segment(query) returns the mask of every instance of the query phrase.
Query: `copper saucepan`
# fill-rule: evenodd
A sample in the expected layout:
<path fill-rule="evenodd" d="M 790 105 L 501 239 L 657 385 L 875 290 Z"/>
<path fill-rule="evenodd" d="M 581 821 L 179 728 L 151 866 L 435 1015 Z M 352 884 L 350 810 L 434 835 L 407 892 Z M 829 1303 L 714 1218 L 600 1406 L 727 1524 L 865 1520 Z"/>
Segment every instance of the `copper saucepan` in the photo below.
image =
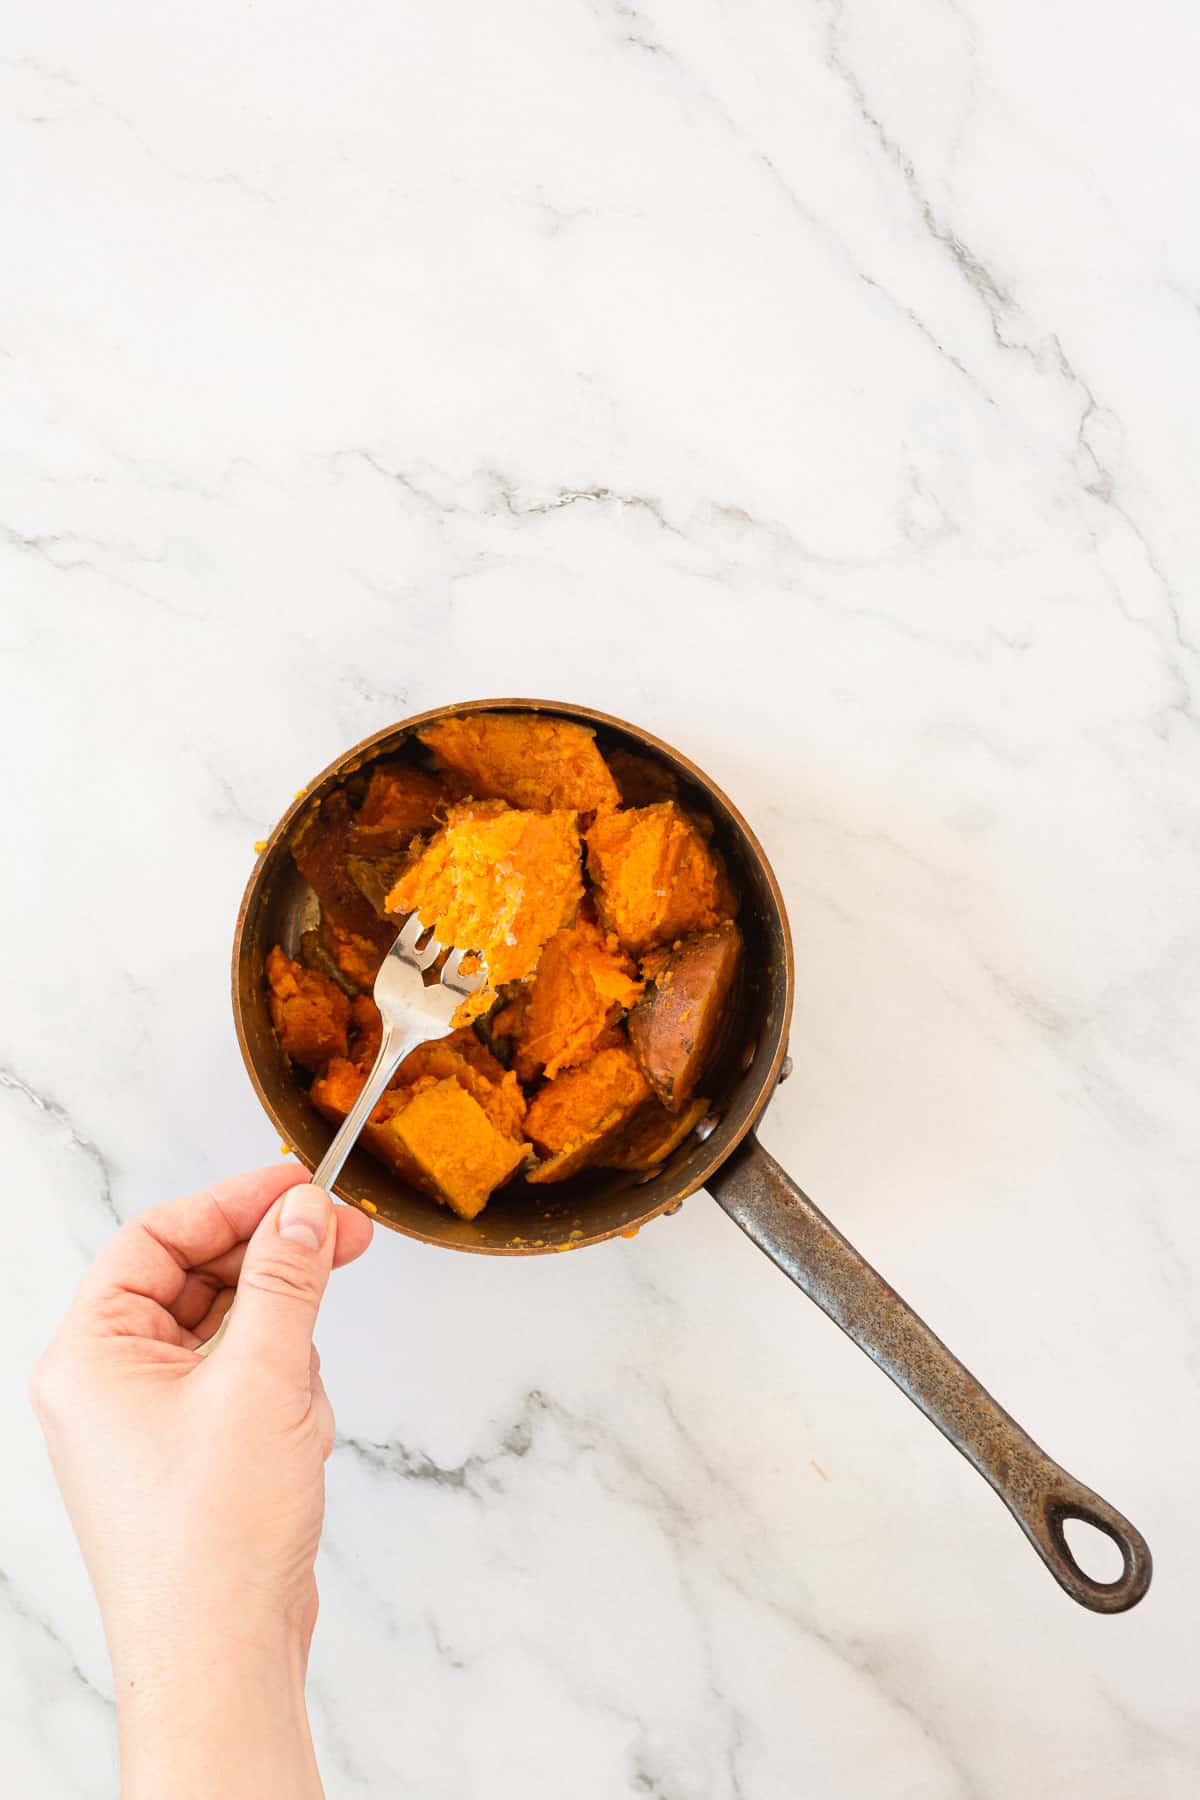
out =
<path fill-rule="evenodd" d="M 1091 1611 L 1116 1613 L 1141 1600 L 1151 1580 L 1151 1554 L 1143 1537 L 1119 1512 L 1048 1457 L 825 1217 L 757 1141 L 753 1129 L 787 1070 L 786 1052 L 794 985 L 793 956 L 784 903 L 773 871 L 750 828 L 723 792 L 686 757 L 640 728 L 608 715 L 565 703 L 507 699 L 451 705 L 414 716 L 363 741 L 331 764 L 291 806 L 272 832 L 243 896 L 233 950 L 233 1000 L 238 1038 L 250 1077 L 270 1118 L 307 1167 L 315 1167 L 332 1135 L 280 1050 L 268 1013 L 263 975 L 266 952 L 277 941 L 293 954 L 301 931 L 312 923 L 313 897 L 293 866 L 287 846 L 304 810 L 375 757 L 396 752 L 417 727 L 444 716 L 476 711 L 537 710 L 593 726 L 600 746 L 629 748 L 667 765 L 680 783 L 682 797 L 709 815 L 743 900 L 739 918 L 746 938 L 745 974 L 725 1049 L 704 1085 L 714 1107 L 697 1132 L 650 1176 L 596 1171 L 551 1188 L 519 1183 L 497 1192 L 480 1218 L 468 1223 L 430 1202 L 360 1150 L 351 1155 L 335 1191 L 394 1229 L 432 1245 L 487 1254 L 540 1254 L 592 1245 L 677 1209 L 687 1195 L 704 1186 L 749 1237 L 881 1367 L 994 1488 L 1065 1592 Z M 1078 1565 L 1064 1536 L 1064 1520 L 1081 1519 L 1112 1538 L 1122 1554 L 1123 1572 L 1112 1582 L 1097 1581 Z"/>

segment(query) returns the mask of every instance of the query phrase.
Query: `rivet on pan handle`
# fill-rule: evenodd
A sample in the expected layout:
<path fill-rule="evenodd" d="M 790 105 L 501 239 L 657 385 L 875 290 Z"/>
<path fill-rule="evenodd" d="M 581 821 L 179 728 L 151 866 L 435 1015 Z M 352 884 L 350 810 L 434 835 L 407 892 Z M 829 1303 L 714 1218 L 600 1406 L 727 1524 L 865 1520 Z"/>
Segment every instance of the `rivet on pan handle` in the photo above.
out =
<path fill-rule="evenodd" d="M 1125 1517 L 1055 1463 L 1020 1427 L 878 1273 L 830 1223 L 751 1134 L 708 1180 L 709 1189 L 728 1215 L 893 1380 L 995 1489 L 1062 1588 L 1084 1608 L 1112 1614 L 1133 1607 L 1146 1593 L 1153 1569 L 1147 1542 Z M 1082 1570 L 1065 1539 L 1064 1521 L 1083 1520 L 1112 1539 L 1121 1551 L 1123 1570 L 1114 1582 L 1099 1581 Z"/>

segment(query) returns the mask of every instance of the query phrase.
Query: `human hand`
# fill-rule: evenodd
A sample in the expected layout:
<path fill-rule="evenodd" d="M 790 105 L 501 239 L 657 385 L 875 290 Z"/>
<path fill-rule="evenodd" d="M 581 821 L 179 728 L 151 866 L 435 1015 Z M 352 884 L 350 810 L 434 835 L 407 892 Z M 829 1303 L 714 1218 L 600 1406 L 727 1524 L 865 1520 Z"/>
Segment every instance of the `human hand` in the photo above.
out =
<path fill-rule="evenodd" d="M 113 1667 L 120 1728 L 125 1800 L 147 1795 L 321 1794 L 304 1712 L 303 1680 L 318 1603 L 313 1567 L 324 1511 L 324 1463 L 333 1444 L 334 1423 L 311 1336 L 330 1270 L 362 1254 L 371 1238 L 370 1219 L 307 1184 L 303 1169 L 276 1166 L 225 1181 L 202 1193 L 150 1209 L 121 1227 L 96 1261 L 33 1376 L 31 1394 L 101 1608 Z M 195 1354 L 229 1311 L 236 1286 L 237 1303 L 223 1340 L 208 1357 Z"/>

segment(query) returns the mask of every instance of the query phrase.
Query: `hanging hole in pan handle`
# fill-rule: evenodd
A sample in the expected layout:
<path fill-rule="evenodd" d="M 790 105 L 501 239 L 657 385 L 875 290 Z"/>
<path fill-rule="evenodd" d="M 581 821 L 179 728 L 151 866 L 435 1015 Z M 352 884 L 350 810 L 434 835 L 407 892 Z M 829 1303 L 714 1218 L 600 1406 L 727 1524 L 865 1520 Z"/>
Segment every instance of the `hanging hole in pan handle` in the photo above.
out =
<path fill-rule="evenodd" d="M 1035 1542 L 1052 1574 L 1072 1597 L 1091 1610 L 1114 1613 L 1129 1609 L 1143 1597 L 1151 1580 L 1152 1562 L 1149 1547 L 1139 1531 L 1101 1497 L 1068 1477 L 1063 1487 L 1046 1495 L 1043 1511 L 1044 1531 L 1036 1533 Z M 1065 1524 L 1076 1521 L 1103 1535 L 1116 1547 L 1121 1559 L 1121 1572 L 1110 1580 L 1102 1579 L 1084 1569 L 1066 1536 Z M 1091 1537 L 1079 1548 L 1085 1556 L 1097 1545 Z M 1077 1544 L 1081 1534 L 1075 1534 Z"/>

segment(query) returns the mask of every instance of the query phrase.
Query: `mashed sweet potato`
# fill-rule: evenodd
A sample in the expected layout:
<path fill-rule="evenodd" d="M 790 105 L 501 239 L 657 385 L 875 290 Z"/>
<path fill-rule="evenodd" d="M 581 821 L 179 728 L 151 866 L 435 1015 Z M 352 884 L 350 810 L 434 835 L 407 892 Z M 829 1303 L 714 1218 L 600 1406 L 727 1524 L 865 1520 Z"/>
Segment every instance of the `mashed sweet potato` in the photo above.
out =
<path fill-rule="evenodd" d="M 422 728 L 403 750 L 351 775 L 340 789 L 312 803 L 291 848 L 320 903 L 320 925 L 301 938 L 298 962 L 273 948 L 265 966 L 269 1006 L 281 1046 L 297 1066 L 311 1072 L 311 1103 L 332 1122 L 346 1117 L 380 1051 L 381 1023 L 371 992 L 376 971 L 404 915 L 416 911 L 443 943 L 481 954 L 488 982 L 457 1014 L 455 1031 L 422 1044 L 401 1063 L 361 1135 L 363 1148 L 408 1182 L 470 1221 L 505 1182 L 553 1185 L 592 1167 L 640 1174 L 657 1168 L 694 1130 L 710 1104 L 696 1096 L 728 1012 L 741 949 L 736 899 L 706 819 L 687 809 L 676 775 L 649 757 L 600 747 L 586 726 L 540 714 L 469 714 Z"/>

